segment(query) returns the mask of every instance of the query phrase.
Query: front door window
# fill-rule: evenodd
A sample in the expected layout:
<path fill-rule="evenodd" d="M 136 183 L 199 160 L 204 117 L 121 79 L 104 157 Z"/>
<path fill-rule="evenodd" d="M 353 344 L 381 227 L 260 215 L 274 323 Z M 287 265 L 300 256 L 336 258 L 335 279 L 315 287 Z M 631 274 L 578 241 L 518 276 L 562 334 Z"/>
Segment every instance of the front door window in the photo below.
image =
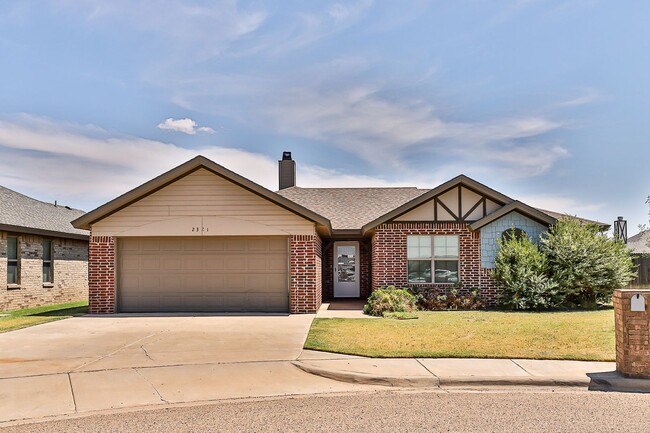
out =
<path fill-rule="evenodd" d="M 358 258 L 359 246 L 358 242 L 336 242 L 334 245 L 334 297 L 360 297 L 359 272 L 359 267 Z"/>

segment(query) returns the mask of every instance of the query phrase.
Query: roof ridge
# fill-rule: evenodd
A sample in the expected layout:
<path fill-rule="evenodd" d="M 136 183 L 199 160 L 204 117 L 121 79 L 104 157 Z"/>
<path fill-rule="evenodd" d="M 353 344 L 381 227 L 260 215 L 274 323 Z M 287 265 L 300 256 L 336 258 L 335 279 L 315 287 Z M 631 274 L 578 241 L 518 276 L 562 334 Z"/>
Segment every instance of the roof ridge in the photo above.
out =
<path fill-rule="evenodd" d="M 35 202 L 51 206 L 57 208 L 63 208 L 69 210 L 74 210 L 82 212 L 86 212 L 84 210 L 75 208 L 65 205 L 56 203 L 56 206 L 54 203 L 48 202 L 34 198 L 20 192 L 14 190 L 3 185 L 0 185 L 0 189 L 1 188 L 10 192 Z"/>

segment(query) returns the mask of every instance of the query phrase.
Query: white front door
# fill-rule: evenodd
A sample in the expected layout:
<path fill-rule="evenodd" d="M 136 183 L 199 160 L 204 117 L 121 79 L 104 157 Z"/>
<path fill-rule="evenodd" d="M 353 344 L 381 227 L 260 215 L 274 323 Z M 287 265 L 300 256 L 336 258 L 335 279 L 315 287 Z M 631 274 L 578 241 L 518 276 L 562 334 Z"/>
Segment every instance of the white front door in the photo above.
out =
<path fill-rule="evenodd" d="M 334 297 L 360 297 L 359 268 L 359 242 L 335 242 L 333 248 L 334 248 L 333 261 L 334 272 L 333 276 L 334 282 Z"/>

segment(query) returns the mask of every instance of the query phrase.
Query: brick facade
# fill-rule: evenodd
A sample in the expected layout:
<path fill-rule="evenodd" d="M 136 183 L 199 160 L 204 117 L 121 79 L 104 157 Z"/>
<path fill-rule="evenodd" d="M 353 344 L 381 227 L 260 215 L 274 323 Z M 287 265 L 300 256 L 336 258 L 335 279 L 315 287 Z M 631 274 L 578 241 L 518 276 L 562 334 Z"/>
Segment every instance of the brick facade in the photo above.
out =
<path fill-rule="evenodd" d="M 115 283 L 116 276 L 115 271 L 116 243 L 114 237 L 104 236 L 93 236 L 91 234 L 89 247 L 90 255 L 88 264 L 89 278 L 89 312 L 93 314 L 98 314 L 115 313 L 116 306 L 115 301 L 116 284 Z"/>
<path fill-rule="evenodd" d="M 451 288 L 454 284 L 408 284 L 407 267 L 407 235 L 459 235 L 459 264 L 460 280 L 465 290 L 479 288 L 484 301 L 489 305 L 495 305 L 498 295 L 497 288 L 487 269 L 481 267 L 480 233 L 471 231 L 466 223 L 386 223 L 377 227 L 372 238 L 372 289 L 393 285 L 400 287 L 434 288 L 443 291 Z"/>
<path fill-rule="evenodd" d="M 315 313 L 320 307 L 322 303 L 322 246 L 320 238 L 316 235 L 290 235 L 290 313 Z"/>
<path fill-rule="evenodd" d="M 615 312 L 616 356 L 616 370 L 624 376 L 650 379 L 650 289 L 641 290 L 630 289 L 626 290 L 614 290 L 613 301 Z M 645 299 L 645 311 L 631 311 L 631 297 L 637 294 L 642 295 Z"/>
<path fill-rule="evenodd" d="M 19 267 L 19 285 L 10 288 L 6 283 L 0 292 L 0 311 L 36 307 L 40 306 L 85 300 L 88 295 L 88 242 L 81 240 L 50 237 L 45 237 L 29 234 L 10 234 L 18 238 L 20 258 Z M 53 281 L 49 284 L 43 284 L 43 239 L 52 240 L 52 263 Z M 9 234 L 5 232 L 0 232 L 0 273 L 6 281 L 7 271 L 7 238 Z"/>

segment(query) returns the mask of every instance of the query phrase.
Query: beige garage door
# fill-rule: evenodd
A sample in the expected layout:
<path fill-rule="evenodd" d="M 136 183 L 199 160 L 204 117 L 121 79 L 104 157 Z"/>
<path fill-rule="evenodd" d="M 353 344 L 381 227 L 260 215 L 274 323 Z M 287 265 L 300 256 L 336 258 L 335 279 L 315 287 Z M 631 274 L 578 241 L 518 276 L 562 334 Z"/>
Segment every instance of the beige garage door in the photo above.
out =
<path fill-rule="evenodd" d="M 234 312 L 242 311 L 287 312 L 289 307 L 288 284 L 288 240 L 284 237 L 196 237 L 192 238 L 121 238 L 118 243 L 118 308 L 124 312 L 178 312 L 201 311 Z"/>

